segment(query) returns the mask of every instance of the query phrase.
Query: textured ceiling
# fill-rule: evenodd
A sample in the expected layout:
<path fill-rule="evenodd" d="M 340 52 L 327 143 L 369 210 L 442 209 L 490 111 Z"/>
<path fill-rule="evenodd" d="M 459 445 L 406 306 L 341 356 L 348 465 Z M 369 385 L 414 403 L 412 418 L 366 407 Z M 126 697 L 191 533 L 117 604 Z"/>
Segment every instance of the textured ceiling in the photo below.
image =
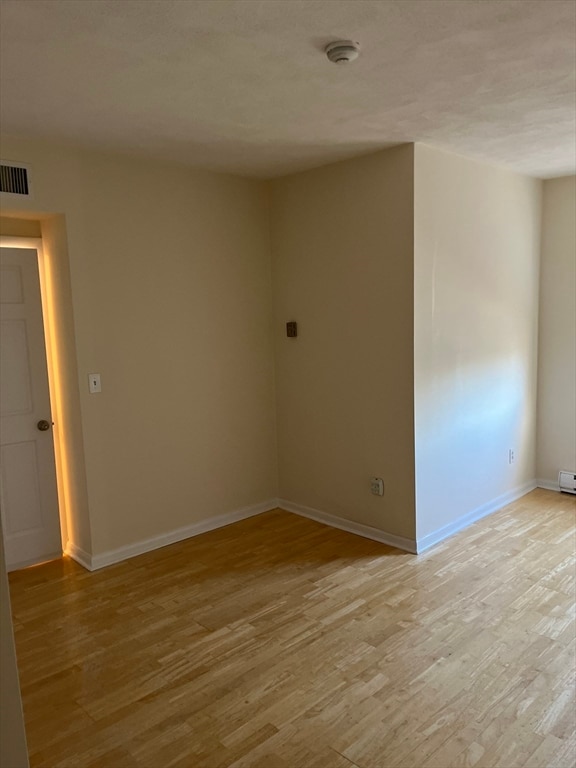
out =
<path fill-rule="evenodd" d="M 420 141 L 537 176 L 548 177 L 575 172 L 575 112 L 576 2 L 567 0 L 5 0 L 1 4 L 1 127 L 6 133 L 71 141 L 79 145 L 139 153 L 216 170 L 265 177 L 289 173 L 407 141 Z M 322 52 L 327 42 L 343 37 L 360 41 L 363 53 L 357 61 L 343 67 L 329 63 Z"/>

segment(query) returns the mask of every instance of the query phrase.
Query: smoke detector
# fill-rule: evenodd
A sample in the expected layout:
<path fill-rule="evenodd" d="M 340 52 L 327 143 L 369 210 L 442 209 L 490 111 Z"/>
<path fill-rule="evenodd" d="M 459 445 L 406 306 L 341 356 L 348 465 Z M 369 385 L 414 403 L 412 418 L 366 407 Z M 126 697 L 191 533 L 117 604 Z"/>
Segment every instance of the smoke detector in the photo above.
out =
<path fill-rule="evenodd" d="M 325 53 L 330 61 L 337 64 L 344 64 L 354 60 L 359 56 L 360 47 L 358 43 L 348 40 L 335 41 L 327 45 L 325 49 Z"/>

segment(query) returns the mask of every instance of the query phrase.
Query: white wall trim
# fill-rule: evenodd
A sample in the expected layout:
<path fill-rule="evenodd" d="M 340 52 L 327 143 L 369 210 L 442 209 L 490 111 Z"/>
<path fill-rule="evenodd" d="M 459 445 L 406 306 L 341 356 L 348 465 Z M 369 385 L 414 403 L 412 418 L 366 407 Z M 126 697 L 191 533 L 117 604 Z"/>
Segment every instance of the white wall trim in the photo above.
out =
<path fill-rule="evenodd" d="M 64 554 L 70 557 L 83 567 L 90 571 L 93 571 L 92 562 L 92 556 L 72 542 L 68 541 L 64 550 Z"/>
<path fill-rule="evenodd" d="M 94 571 L 136 556 L 231 524 L 250 517 L 278 508 L 335 528 L 397 548 L 413 554 L 420 553 L 452 535 L 518 499 L 537 487 L 544 487 L 554 491 L 559 489 L 552 484 L 540 485 L 546 481 L 532 480 L 496 498 L 459 518 L 455 521 L 417 540 L 401 537 L 373 527 L 283 499 L 273 499 L 224 514 L 144 540 L 96 555 L 91 555 L 69 541 L 64 552 L 89 571 Z"/>
<path fill-rule="evenodd" d="M 278 507 L 286 511 L 311 519 L 329 526 L 407 551 L 416 554 L 416 544 L 414 540 L 391 534 L 379 529 L 340 517 L 283 499 L 278 499 Z"/>
<path fill-rule="evenodd" d="M 232 512 L 220 515 L 144 540 L 112 550 L 91 556 L 69 542 L 66 548 L 66 553 L 84 567 L 92 571 L 117 563 L 147 552 L 217 529 L 276 508 L 277 500 L 273 499 L 261 503 L 241 508 Z"/>
<path fill-rule="evenodd" d="M 437 543 L 449 537 L 479 520 L 497 511 L 506 505 L 520 498 L 537 487 L 537 480 L 531 480 L 501 495 L 466 514 L 458 518 L 454 521 L 432 532 L 421 538 L 417 538 L 417 552 L 420 553 Z"/>
<path fill-rule="evenodd" d="M 538 488 L 540 488 L 553 491 L 560 492 L 560 488 L 557 481 L 553 482 L 546 480 L 542 479 L 538 479 L 536 482 Z"/>

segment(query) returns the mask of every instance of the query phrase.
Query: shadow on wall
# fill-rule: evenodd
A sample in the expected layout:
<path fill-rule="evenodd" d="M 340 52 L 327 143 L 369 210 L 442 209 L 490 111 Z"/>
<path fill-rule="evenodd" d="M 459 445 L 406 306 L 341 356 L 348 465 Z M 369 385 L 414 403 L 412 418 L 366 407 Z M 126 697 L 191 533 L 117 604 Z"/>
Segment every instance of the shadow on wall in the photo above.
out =
<path fill-rule="evenodd" d="M 425 382 L 418 392 L 416 455 L 419 463 L 419 484 L 427 489 L 427 495 L 437 499 L 448 493 L 460 506 L 463 514 L 470 510 L 475 494 L 480 497 L 486 484 L 505 490 L 522 474 L 519 468 L 532 458 L 522 455 L 521 447 L 525 444 L 529 428 L 535 416 L 529 411 L 530 401 L 531 376 L 520 356 L 509 356 L 495 360 L 461 364 Z"/>

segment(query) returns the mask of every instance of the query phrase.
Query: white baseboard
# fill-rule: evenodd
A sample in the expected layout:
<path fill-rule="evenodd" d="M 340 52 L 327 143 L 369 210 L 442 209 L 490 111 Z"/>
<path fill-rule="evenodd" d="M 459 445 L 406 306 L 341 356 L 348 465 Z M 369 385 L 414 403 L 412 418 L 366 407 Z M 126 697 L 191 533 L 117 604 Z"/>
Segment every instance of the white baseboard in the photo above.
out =
<path fill-rule="evenodd" d="M 416 553 L 416 544 L 414 540 L 391 534 L 379 529 L 340 517 L 283 499 L 278 499 L 277 506 L 285 510 L 347 532 L 401 549 L 414 554 Z"/>
<path fill-rule="evenodd" d="M 76 545 L 69 541 L 68 541 L 64 550 L 64 553 L 76 561 L 76 562 L 89 571 L 93 571 L 92 562 L 92 556 Z"/>
<path fill-rule="evenodd" d="M 521 497 L 537 487 L 560 490 L 551 484 L 543 485 L 544 481 L 532 480 L 504 494 L 459 518 L 453 522 L 417 540 L 406 538 L 369 526 L 283 499 L 272 499 L 180 528 L 158 536 L 95 555 L 90 554 L 68 541 L 64 552 L 89 571 L 94 571 L 136 556 L 231 524 L 276 508 L 280 508 L 335 528 L 397 548 L 413 554 L 420 553 L 443 540 Z"/>
<path fill-rule="evenodd" d="M 539 479 L 536 481 L 538 489 L 540 488 L 553 491 L 560 492 L 560 488 L 557 482 L 551 482 L 543 479 Z"/>
<path fill-rule="evenodd" d="M 417 552 L 420 553 L 439 542 L 467 527 L 473 523 L 487 516 L 518 499 L 536 488 L 537 484 L 537 480 L 531 480 L 503 494 L 460 517 L 454 521 L 432 532 L 421 538 L 417 538 Z"/>
<path fill-rule="evenodd" d="M 247 518 L 252 517 L 277 507 L 277 499 L 272 499 L 258 504 L 249 506 L 195 523 L 160 535 L 112 550 L 91 556 L 70 542 L 66 548 L 66 553 L 84 567 L 91 571 L 94 571 L 139 555 L 231 524 Z"/>

